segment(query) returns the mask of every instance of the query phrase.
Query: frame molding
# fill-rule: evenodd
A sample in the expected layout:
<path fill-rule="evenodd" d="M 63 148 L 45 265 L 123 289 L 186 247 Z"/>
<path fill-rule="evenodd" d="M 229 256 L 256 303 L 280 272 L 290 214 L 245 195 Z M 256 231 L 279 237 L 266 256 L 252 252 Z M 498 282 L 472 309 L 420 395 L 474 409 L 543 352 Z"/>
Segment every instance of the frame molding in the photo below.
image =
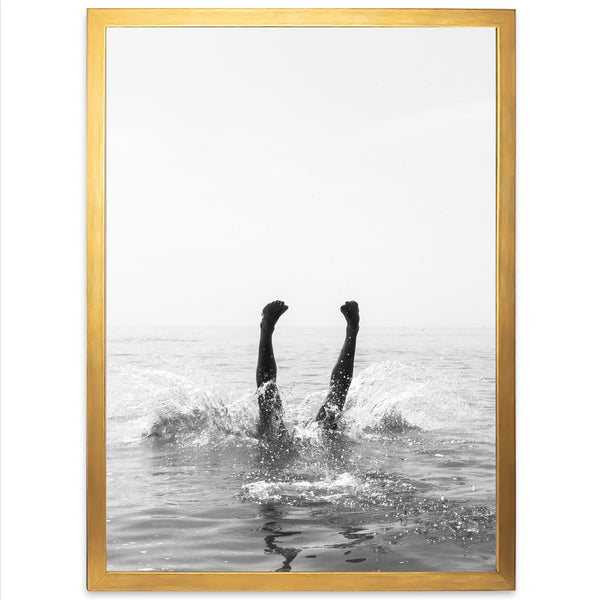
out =
<path fill-rule="evenodd" d="M 515 588 L 515 10 L 381 9 L 325 9 L 88 9 L 87 14 L 87 584 L 88 590 L 339 590 L 511 590 Z M 253 572 L 108 572 L 106 568 L 105 430 L 105 31 L 107 27 L 488 27 L 496 29 L 496 439 L 496 572 L 303 572 L 281 573 Z"/>

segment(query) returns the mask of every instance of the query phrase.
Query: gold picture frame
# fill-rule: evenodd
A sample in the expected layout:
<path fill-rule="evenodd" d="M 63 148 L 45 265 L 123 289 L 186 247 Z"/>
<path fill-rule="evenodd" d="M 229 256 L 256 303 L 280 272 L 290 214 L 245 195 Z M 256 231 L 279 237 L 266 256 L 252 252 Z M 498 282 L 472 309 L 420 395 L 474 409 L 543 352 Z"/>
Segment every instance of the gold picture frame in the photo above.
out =
<path fill-rule="evenodd" d="M 511 590 L 515 584 L 515 88 L 515 12 L 510 10 L 372 9 L 89 9 L 87 15 L 87 586 L 89 590 L 430 590 Z M 488 572 L 298 572 L 294 573 L 240 572 L 108 572 L 106 564 L 105 371 L 105 34 L 107 27 L 196 27 L 487 27 L 496 29 L 496 405 L 496 570 Z"/>

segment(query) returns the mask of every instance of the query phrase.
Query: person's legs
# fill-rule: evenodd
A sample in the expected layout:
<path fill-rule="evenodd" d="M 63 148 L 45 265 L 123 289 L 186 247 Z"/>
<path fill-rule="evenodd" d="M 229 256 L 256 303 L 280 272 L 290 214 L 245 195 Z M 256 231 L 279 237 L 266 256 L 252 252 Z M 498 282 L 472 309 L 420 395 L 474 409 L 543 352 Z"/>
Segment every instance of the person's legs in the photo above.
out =
<path fill-rule="evenodd" d="M 326 429 L 333 430 L 337 428 L 337 424 L 340 417 L 353 376 L 354 360 L 357 336 L 359 329 L 359 311 L 358 304 L 354 301 L 347 301 L 340 309 L 345 318 L 347 323 L 345 340 L 337 362 L 332 372 L 330 386 L 325 402 L 317 414 L 317 421 Z"/>
<path fill-rule="evenodd" d="M 283 301 L 274 301 L 264 307 L 260 327 L 261 331 L 260 335 L 258 359 L 256 374 L 256 380 L 258 391 L 259 417 L 259 435 L 280 436 L 285 432 L 283 421 L 283 413 L 281 400 L 276 383 L 277 368 L 273 350 L 272 339 L 275 325 L 280 317 L 288 308 Z"/>

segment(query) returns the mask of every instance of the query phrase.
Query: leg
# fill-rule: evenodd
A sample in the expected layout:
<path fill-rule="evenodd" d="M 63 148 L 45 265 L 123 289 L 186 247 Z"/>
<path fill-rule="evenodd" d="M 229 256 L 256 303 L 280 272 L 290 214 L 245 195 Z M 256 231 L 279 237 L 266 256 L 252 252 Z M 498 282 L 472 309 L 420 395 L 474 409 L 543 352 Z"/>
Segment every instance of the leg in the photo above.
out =
<path fill-rule="evenodd" d="M 357 336 L 359 329 L 359 311 L 358 304 L 354 301 L 348 301 L 340 309 L 345 318 L 347 323 L 345 340 L 337 362 L 332 372 L 330 386 L 325 402 L 317 414 L 317 421 L 326 429 L 332 430 L 337 428 L 337 424 L 340 417 L 353 376 L 354 360 Z"/>
<path fill-rule="evenodd" d="M 260 327 L 261 331 L 259 345 L 258 362 L 256 372 L 256 379 L 258 391 L 259 415 L 259 434 L 279 436 L 285 431 L 282 420 L 283 414 L 282 405 L 276 382 L 277 368 L 273 350 L 272 339 L 275 325 L 280 317 L 288 308 L 282 301 L 275 301 L 264 307 Z"/>

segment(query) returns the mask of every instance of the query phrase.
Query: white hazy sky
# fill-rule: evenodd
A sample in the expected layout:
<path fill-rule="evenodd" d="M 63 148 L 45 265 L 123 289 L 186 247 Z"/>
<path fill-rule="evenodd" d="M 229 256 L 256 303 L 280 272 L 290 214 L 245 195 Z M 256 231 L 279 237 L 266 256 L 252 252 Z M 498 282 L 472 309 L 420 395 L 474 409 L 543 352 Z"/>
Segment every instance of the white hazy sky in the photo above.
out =
<path fill-rule="evenodd" d="M 495 30 L 476 28 L 114 28 L 107 31 L 107 326 L 257 325 L 262 305 L 273 299 L 284 299 L 292 308 L 285 317 L 288 325 L 338 325 L 340 303 L 351 298 L 360 302 L 362 323 L 379 326 L 494 326 L 495 119 Z"/>

